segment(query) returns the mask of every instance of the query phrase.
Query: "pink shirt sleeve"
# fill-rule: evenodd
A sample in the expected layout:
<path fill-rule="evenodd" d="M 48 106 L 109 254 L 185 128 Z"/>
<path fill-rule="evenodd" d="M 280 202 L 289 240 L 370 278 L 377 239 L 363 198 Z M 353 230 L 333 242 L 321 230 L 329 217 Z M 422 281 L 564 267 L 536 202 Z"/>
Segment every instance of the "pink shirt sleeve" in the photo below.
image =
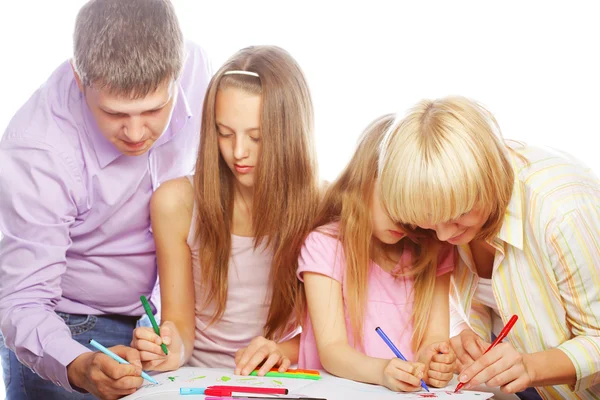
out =
<path fill-rule="evenodd" d="M 299 260 L 299 267 L 297 273 L 298 278 L 303 282 L 303 272 L 309 272 L 318 273 L 332 278 L 343 284 L 343 278 L 344 262 L 342 245 L 336 238 L 324 233 L 317 231 L 313 231 L 307 238 L 303 246 Z"/>
<path fill-rule="evenodd" d="M 443 243 L 438 256 L 437 276 L 443 275 L 454 270 L 456 257 L 456 247 L 447 243 Z"/>

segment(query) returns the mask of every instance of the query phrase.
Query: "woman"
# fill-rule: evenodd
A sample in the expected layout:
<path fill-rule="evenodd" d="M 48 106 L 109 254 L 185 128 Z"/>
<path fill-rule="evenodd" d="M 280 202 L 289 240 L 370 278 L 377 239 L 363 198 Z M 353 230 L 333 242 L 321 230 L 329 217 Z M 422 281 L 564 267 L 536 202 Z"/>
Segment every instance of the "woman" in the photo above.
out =
<path fill-rule="evenodd" d="M 409 227 L 418 227 L 434 230 L 440 240 L 459 246 L 460 262 L 455 269 L 451 291 L 451 301 L 454 311 L 452 344 L 460 363 L 459 379 L 467 388 L 484 383 L 514 394 L 533 386 L 543 398 L 590 399 L 600 397 L 600 185 L 596 175 L 568 156 L 557 152 L 502 140 L 494 117 L 480 105 L 462 97 L 451 97 L 439 100 L 420 102 L 399 122 L 389 130 L 381 161 L 383 200 L 391 217 Z M 490 342 L 512 315 L 520 317 L 508 336 L 508 340 L 483 355 Z M 540 398 L 529 390 L 522 398 Z"/>

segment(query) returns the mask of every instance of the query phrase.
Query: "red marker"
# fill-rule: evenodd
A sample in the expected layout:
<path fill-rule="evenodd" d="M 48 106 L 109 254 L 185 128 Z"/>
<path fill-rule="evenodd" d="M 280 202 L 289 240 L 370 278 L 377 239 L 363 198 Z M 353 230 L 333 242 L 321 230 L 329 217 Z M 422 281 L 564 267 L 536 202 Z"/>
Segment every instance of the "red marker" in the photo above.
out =
<path fill-rule="evenodd" d="M 239 393 L 254 394 L 262 394 L 269 395 L 288 394 L 288 389 L 284 388 L 266 388 L 258 387 L 236 386 L 212 386 L 205 388 L 184 387 L 180 388 L 180 395 L 194 395 L 203 394 L 207 396 L 212 396 L 229 397 Z"/>
<path fill-rule="evenodd" d="M 518 319 L 518 315 L 513 315 L 497 337 L 484 353 L 485 354 L 489 351 L 504 339 L 507 335 Z M 466 383 L 467 382 L 459 382 L 459 383 L 456 388 L 454 393 L 458 392 Z"/>
<path fill-rule="evenodd" d="M 207 387 L 207 389 L 225 390 L 225 391 L 245 393 L 270 394 L 287 394 L 289 393 L 288 389 L 284 388 L 276 388 L 260 387 L 238 386 L 213 385 L 212 385 Z"/>

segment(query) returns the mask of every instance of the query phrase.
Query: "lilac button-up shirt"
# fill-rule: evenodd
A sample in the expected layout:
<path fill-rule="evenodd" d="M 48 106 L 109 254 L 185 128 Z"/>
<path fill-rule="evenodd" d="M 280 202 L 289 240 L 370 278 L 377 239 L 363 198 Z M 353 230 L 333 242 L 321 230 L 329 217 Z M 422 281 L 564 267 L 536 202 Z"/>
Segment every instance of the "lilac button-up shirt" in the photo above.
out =
<path fill-rule="evenodd" d="M 4 236 L 0 243 L 0 327 L 7 346 L 14 351 L 20 360 L 41 376 L 71 390 L 65 366 L 88 349 L 72 339 L 69 329 L 55 311 L 82 314 L 116 314 L 134 316 L 145 313 L 138 297 L 152 293 L 157 277 L 154 241 L 150 230 L 149 201 L 154 190 L 164 181 L 191 173 L 196 159 L 202 103 L 210 75 L 210 68 L 204 52 L 198 46 L 188 43 L 185 66 L 178 83 L 176 102 L 167 129 L 146 154 L 136 157 L 124 156 L 102 136 L 77 86 L 69 62 L 63 63 L 14 116 L 0 142 L 0 231 Z"/>

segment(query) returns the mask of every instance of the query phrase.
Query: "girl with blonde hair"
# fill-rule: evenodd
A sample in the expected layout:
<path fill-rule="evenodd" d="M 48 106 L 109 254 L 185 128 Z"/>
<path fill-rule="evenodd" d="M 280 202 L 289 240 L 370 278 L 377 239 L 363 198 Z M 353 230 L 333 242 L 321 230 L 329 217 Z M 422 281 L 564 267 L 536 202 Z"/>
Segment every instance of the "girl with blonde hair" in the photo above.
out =
<path fill-rule="evenodd" d="M 138 348 L 145 368 L 153 370 L 173 370 L 185 364 L 204 367 L 234 367 L 239 360 L 235 358 L 237 350 L 246 348 L 254 337 L 252 355 L 262 355 L 258 361 L 254 356 L 244 363 L 248 373 L 265 358 L 264 369 L 279 365 L 284 369 L 297 359 L 298 337 L 290 339 L 298 323 L 295 314 L 295 300 L 299 286 L 295 275 L 302 239 L 309 232 L 318 204 L 318 178 L 313 139 L 313 112 L 309 89 L 300 67 L 285 50 L 272 46 L 257 46 L 243 49 L 230 58 L 213 76 L 204 101 L 199 152 L 194 175 L 167 182 L 156 191 L 151 203 L 152 226 L 156 242 L 162 302 L 161 337 L 148 328 L 137 328 L 131 345 Z M 168 355 L 161 348 L 162 342 L 168 346 Z"/>
<path fill-rule="evenodd" d="M 525 398 L 600 399 L 600 181 L 591 171 L 564 153 L 503 140 L 494 116 L 479 104 L 461 97 L 450 97 L 438 100 L 420 102 L 388 132 L 381 161 L 383 202 L 390 215 L 407 226 L 434 230 L 439 239 L 458 246 L 460 260 L 453 274 L 451 289 L 453 348 L 459 360 L 459 379 L 468 388 L 484 383 Z M 514 314 L 519 318 L 505 341 L 483 355 L 489 344 Z"/>
<path fill-rule="evenodd" d="M 414 235 L 405 239 L 406 233 L 383 210 L 380 200 L 377 168 L 379 147 L 385 131 L 393 123 L 394 115 L 386 115 L 373 122 L 365 131 L 349 164 L 339 177 L 327 190 L 314 225 L 314 231 L 309 234 L 302 249 L 297 276 L 303 281 L 310 318 L 306 320 L 301 337 L 299 367 L 304 368 L 324 368 L 332 374 L 353 380 L 383 385 L 394 391 L 419 391 L 421 377 L 430 385 L 441 387 L 446 385 L 453 375 L 455 356 L 447 342 L 449 337 L 448 273 L 453 267 L 453 246 L 439 246 L 433 235 Z M 396 357 L 374 329 L 380 326 L 407 358 L 418 362 L 405 362 Z"/>

